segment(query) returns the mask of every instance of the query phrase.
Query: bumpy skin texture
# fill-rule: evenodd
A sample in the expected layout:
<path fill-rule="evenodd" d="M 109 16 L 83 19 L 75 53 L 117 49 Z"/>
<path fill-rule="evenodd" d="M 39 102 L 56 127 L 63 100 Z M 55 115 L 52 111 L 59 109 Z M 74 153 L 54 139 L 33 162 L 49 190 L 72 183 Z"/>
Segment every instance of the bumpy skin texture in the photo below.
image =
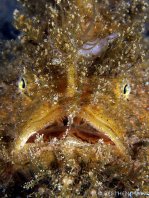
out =
<path fill-rule="evenodd" d="M 2 196 L 15 197 L 19 196 L 25 197 L 115 197 L 119 194 L 127 198 L 129 192 L 147 193 L 149 189 L 147 185 L 148 177 L 148 139 L 149 135 L 148 128 L 149 123 L 148 108 L 148 42 L 143 39 L 144 24 L 148 17 L 148 3 L 144 0 L 135 0 L 129 1 L 117 0 L 101 1 L 87 0 L 83 1 L 79 0 L 50 1 L 46 0 L 38 1 L 20 0 L 23 6 L 22 10 L 14 12 L 15 25 L 22 33 L 16 41 L 0 42 L 0 74 L 1 128 L 0 177 Z M 89 53 L 85 51 L 87 46 Z"/>

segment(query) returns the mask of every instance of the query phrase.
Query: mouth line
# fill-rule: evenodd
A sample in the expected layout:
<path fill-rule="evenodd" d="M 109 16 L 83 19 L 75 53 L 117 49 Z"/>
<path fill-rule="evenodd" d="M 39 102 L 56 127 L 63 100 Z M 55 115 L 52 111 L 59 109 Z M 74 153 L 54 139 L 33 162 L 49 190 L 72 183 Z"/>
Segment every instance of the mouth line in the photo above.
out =
<path fill-rule="evenodd" d="M 45 142 L 49 142 L 54 138 L 59 139 L 57 140 L 63 139 L 67 136 L 74 137 L 81 140 L 81 141 L 86 142 L 92 144 L 94 144 L 101 140 L 106 144 L 108 144 L 115 145 L 115 144 L 108 136 L 103 134 L 102 132 L 98 131 L 88 124 L 84 122 L 83 125 L 74 123 L 73 124 L 72 126 L 67 126 L 66 123 L 65 123 L 67 118 L 66 118 L 61 122 L 65 124 L 62 125 L 63 124 L 57 124 L 56 126 L 50 125 L 40 130 L 28 137 L 28 138 L 25 144 L 31 143 L 35 143 L 38 138 L 38 137 L 42 137 L 42 141 Z M 68 133 L 67 134 L 67 135 L 64 134 Z"/>

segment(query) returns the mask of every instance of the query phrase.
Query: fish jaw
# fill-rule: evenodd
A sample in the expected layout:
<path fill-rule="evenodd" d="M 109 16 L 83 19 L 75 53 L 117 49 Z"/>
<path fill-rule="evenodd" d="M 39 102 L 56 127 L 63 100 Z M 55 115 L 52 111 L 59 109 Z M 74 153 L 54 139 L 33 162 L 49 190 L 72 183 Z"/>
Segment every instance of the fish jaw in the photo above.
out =
<path fill-rule="evenodd" d="M 117 127 L 110 125 L 107 120 L 109 120 L 104 116 L 100 114 L 95 110 L 92 107 L 88 106 L 86 108 L 85 106 L 82 112 L 81 110 L 80 116 L 87 122 L 96 129 L 102 133 L 110 138 L 115 144 L 121 154 L 125 156 L 128 156 L 128 151 L 125 145 L 124 145 L 122 137 L 121 138 L 122 132 L 118 131 Z"/>
<path fill-rule="evenodd" d="M 74 117 L 72 121 L 66 126 L 61 127 L 63 126 L 52 127 L 52 124 L 59 121 L 65 119 L 63 118 L 68 118 L 68 121 L 71 114 L 72 113 L 67 110 L 68 106 L 62 105 L 55 105 L 51 107 L 50 105 L 46 103 L 41 106 L 36 110 L 33 113 L 30 117 L 28 122 L 23 127 L 19 137 L 15 143 L 15 150 L 18 151 L 24 149 L 27 143 L 31 141 L 32 137 L 34 138 L 41 131 L 43 131 L 43 133 L 51 133 L 56 135 L 53 136 L 57 137 L 56 134 L 57 132 L 56 129 L 64 134 L 64 135 L 60 136 L 65 139 L 68 136 L 76 136 L 76 140 L 80 141 L 81 138 L 84 142 L 84 138 L 85 140 L 84 144 L 89 139 L 96 139 L 96 141 L 92 141 L 96 144 L 98 137 L 105 139 L 107 138 L 111 141 L 112 145 L 114 143 L 115 147 L 121 155 L 126 157 L 129 156 L 129 153 L 123 139 L 123 132 L 119 129 L 117 125 L 112 122 L 109 122 L 108 118 L 102 113 L 97 110 L 91 106 L 83 106 L 79 112 L 76 112 Z M 84 129 L 80 124 L 76 123 L 75 124 L 74 118 L 78 119 L 79 120 L 83 120 L 85 124 Z M 92 128 L 87 128 L 87 124 L 91 127 Z M 47 130 L 45 128 L 49 127 Z M 86 136 L 85 138 L 83 137 Z"/>
<path fill-rule="evenodd" d="M 23 127 L 23 128 L 18 139 L 15 144 L 15 149 L 18 150 L 22 149 L 29 138 L 30 137 L 38 131 L 57 120 L 61 118 L 63 113 L 61 108 L 57 105 L 55 105 L 52 107 L 51 108 L 48 104 L 44 104 L 38 108 L 31 116 L 28 123 Z"/>

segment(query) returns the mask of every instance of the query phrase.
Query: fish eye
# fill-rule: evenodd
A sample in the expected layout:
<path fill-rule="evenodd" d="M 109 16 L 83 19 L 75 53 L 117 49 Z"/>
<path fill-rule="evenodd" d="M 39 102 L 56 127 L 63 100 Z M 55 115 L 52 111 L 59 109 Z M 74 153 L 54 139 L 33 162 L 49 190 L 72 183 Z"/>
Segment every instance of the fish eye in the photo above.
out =
<path fill-rule="evenodd" d="M 129 84 L 125 84 L 123 88 L 123 94 L 124 94 L 127 99 L 131 91 L 131 88 Z"/>
<path fill-rule="evenodd" d="M 18 86 L 20 90 L 24 90 L 26 87 L 26 82 L 24 78 L 22 77 L 19 81 Z"/>

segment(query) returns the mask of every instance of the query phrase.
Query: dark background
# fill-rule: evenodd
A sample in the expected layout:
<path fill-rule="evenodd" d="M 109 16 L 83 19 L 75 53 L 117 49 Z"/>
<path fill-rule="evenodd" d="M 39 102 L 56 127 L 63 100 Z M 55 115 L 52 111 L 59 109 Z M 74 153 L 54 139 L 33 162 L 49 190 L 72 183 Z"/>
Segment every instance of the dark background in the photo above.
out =
<path fill-rule="evenodd" d="M 17 4 L 16 0 L 0 0 L 0 39 L 11 40 L 9 39 L 14 39 L 18 36 L 19 32 L 19 31 L 14 28 L 12 24 L 13 16 L 13 12 L 15 8 L 18 8 L 18 4 Z"/>

